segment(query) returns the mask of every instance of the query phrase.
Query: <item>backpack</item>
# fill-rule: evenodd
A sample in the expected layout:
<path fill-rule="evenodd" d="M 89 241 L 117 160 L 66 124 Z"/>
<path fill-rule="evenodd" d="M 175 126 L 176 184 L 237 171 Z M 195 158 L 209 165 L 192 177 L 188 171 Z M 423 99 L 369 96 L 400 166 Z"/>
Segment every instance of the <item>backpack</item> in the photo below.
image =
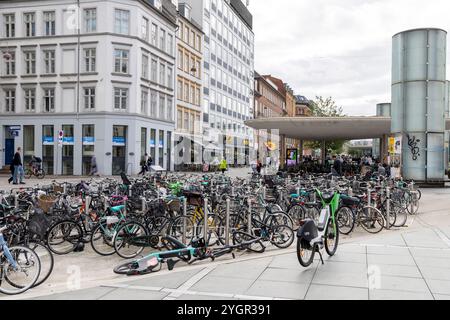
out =
<path fill-rule="evenodd" d="M 35 212 L 28 222 L 28 229 L 29 233 L 33 236 L 35 236 L 42 240 L 45 238 L 46 233 L 50 227 L 52 223 L 52 219 L 51 216 L 46 215 L 41 209 L 35 209 Z"/>

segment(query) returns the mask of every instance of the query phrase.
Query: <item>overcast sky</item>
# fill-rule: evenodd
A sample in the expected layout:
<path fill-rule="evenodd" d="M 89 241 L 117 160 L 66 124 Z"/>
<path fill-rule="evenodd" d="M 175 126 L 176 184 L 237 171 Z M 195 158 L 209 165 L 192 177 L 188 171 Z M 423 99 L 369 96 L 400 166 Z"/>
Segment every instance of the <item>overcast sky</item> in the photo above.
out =
<path fill-rule="evenodd" d="M 281 78 L 292 86 L 296 94 L 302 94 L 313 100 L 316 95 L 332 96 L 348 115 L 375 115 L 377 103 L 390 102 L 391 72 L 391 56 L 392 36 L 396 33 L 412 28 L 435 27 L 450 31 L 450 0 L 250 0 L 250 10 L 254 16 L 255 48 L 255 70 L 261 74 L 271 74 Z"/>

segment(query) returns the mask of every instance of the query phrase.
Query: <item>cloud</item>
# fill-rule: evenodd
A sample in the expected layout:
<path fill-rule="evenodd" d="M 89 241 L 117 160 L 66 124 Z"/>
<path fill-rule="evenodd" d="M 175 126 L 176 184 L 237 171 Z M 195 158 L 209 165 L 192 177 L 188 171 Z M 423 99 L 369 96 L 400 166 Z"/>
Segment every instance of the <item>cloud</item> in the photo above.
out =
<path fill-rule="evenodd" d="M 250 10 L 254 16 L 255 48 L 255 68 L 259 73 L 270 74 L 280 77 L 291 85 L 297 93 L 313 98 L 317 95 L 332 96 L 348 115 L 373 115 L 376 111 L 375 104 L 391 101 L 391 56 L 392 36 L 397 33 L 409 29 L 427 27 L 435 27 L 450 31 L 450 20 L 448 16 L 450 9 L 450 1 L 445 0 L 304 0 L 250 0 Z"/>

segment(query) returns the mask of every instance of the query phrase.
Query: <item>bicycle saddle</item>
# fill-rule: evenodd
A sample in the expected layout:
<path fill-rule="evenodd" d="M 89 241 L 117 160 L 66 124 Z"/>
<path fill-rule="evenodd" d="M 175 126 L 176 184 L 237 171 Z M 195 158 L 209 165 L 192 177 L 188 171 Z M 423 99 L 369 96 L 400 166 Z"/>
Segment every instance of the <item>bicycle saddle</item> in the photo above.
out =
<path fill-rule="evenodd" d="M 325 193 L 321 195 L 323 196 L 322 197 L 324 201 L 328 203 L 329 202 L 333 199 L 334 195 L 334 193 Z"/>

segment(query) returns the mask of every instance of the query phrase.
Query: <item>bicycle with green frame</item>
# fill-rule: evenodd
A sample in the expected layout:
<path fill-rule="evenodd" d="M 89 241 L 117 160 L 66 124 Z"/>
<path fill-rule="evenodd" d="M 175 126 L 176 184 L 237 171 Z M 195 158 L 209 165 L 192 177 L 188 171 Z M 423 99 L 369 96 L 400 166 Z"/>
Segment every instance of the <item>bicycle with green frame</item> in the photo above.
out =
<path fill-rule="evenodd" d="M 324 264 L 321 251 L 324 247 L 329 256 L 333 256 L 337 250 L 339 239 L 339 227 L 336 218 L 336 213 L 339 207 L 340 195 L 338 192 L 324 193 L 317 189 L 315 189 L 322 205 L 322 209 L 317 223 L 311 219 L 302 220 L 300 223 L 300 227 L 297 232 L 297 256 L 300 264 L 304 267 L 309 267 L 313 262 L 316 251 L 320 256 L 321 262 Z"/>

